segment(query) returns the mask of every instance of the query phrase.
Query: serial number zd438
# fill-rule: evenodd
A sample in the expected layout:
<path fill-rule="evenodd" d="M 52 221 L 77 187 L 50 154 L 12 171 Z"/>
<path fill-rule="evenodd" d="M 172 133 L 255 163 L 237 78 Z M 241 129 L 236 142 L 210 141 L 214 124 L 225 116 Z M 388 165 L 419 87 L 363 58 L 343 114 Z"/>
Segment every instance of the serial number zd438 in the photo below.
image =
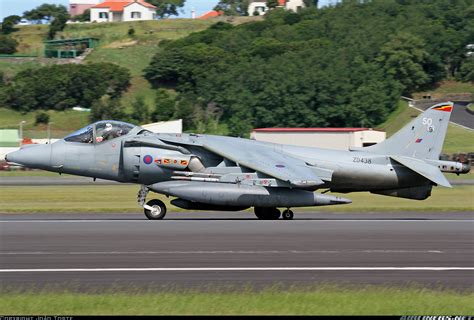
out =
<path fill-rule="evenodd" d="M 353 162 L 358 163 L 371 164 L 372 162 L 370 158 L 354 157 L 353 158 Z"/>

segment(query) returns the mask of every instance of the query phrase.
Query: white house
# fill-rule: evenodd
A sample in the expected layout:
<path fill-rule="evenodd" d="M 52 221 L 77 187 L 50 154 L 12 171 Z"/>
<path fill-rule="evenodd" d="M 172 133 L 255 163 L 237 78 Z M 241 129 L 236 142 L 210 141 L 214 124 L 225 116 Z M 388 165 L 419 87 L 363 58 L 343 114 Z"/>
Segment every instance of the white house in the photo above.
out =
<path fill-rule="evenodd" d="M 309 147 L 315 147 L 342 150 L 349 150 L 349 149 L 369 146 L 385 140 L 386 136 L 386 132 L 367 128 L 262 128 L 260 129 L 254 129 L 251 133 L 251 138 L 260 141 Z"/>
<path fill-rule="evenodd" d="M 266 4 L 266 0 L 250 0 L 249 6 L 248 9 L 248 15 L 251 16 L 258 14 L 261 15 L 265 14 L 268 10 L 269 9 Z M 304 7 L 305 7 L 303 0 L 278 0 L 278 7 L 281 7 L 286 9 L 287 10 L 291 10 L 295 12 Z"/>
<path fill-rule="evenodd" d="M 154 20 L 156 19 L 156 7 L 142 0 L 124 0 L 120 1 L 112 0 L 108 0 L 92 7 L 90 21 L 93 22 L 116 22 L 131 21 Z"/>

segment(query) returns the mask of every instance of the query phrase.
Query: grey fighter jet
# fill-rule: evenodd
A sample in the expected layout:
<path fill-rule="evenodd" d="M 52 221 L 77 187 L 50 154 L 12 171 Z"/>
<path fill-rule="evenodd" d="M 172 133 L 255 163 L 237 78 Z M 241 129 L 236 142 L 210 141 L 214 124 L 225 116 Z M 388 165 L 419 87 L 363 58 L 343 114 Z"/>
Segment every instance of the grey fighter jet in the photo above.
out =
<path fill-rule="evenodd" d="M 50 145 L 28 145 L 6 156 L 7 161 L 30 167 L 56 172 L 139 184 L 138 201 L 149 219 L 162 219 L 166 213 L 166 205 L 161 201 L 156 199 L 146 202 L 147 193 L 151 191 L 176 198 L 170 202 L 177 207 L 194 210 L 223 210 L 236 211 L 254 207 L 255 215 L 260 219 L 293 219 L 293 212 L 289 209 L 294 207 L 348 204 L 351 200 L 327 194 L 327 191 L 344 193 L 360 191 L 367 191 L 377 194 L 419 200 L 429 198 L 433 186 L 451 187 L 442 172 L 467 173 L 471 167 L 462 163 L 439 160 L 453 104 L 443 102 L 428 109 L 390 138 L 376 145 L 355 150 L 343 151 L 275 144 L 239 138 L 194 134 L 156 134 L 134 125 L 115 121 L 99 121 L 71 134 L 63 139 Z M 282 214 L 278 208 L 284 208 Z"/>

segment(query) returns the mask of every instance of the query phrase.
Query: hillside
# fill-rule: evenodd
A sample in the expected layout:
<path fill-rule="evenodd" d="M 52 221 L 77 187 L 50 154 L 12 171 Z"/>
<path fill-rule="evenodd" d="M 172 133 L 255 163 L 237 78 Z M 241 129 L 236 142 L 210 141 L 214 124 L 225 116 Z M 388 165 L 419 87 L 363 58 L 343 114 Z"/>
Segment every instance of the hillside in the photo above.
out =
<path fill-rule="evenodd" d="M 69 24 L 64 31 L 58 34 L 59 38 L 95 37 L 100 39 L 100 45 L 87 57 L 86 62 L 110 62 L 129 69 L 132 75 L 131 86 L 122 99 L 123 103 L 126 107 L 139 96 L 143 97 L 149 108 L 153 108 L 155 94 L 150 85 L 143 77 L 143 69 L 147 67 L 152 57 L 158 50 L 159 43 L 164 40 L 173 40 L 207 28 L 218 21 L 227 21 L 225 17 L 211 20 L 174 19 L 155 21 L 144 21 L 121 23 L 82 24 Z M 50 64 L 57 63 L 57 60 L 43 58 L 43 46 L 42 42 L 46 37 L 48 26 L 44 25 L 19 26 L 19 31 L 12 34 L 19 43 L 17 54 L 38 55 L 38 58 L 11 59 L 0 59 L 0 69 L 8 78 L 23 70 Z M 87 113 L 71 111 L 65 112 L 47 111 L 51 118 L 52 137 L 62 137 L 65 132 L 70 132 L 88 124 Z M 0 128 L 11 127 L 17 127 L 19 122 L 23 120 L 27 121 L 24 134 L 34 138 L 46 136 L 45 127 L 34 127 L 35 112 L 24 114 L 0 107 Z M 240 17 L 231 19 L 232 24 L 238 24 L 261 19 L 260 17 Z M 134 37 L 130 37 L 127 32 L 132 27 L 135 31 Z"/>
<path fill-rule="evenodd" d="M 149 64 L 155 53 L 160 51 L 159 45 L 161 41 L 178 39 L 186 36 L 194 32 L 204 30 L 219 20 L 205 20 L 171 19 L 170 20 L 123 23 L 93 24 L 76 24 L 68 25 L 64 32 L 59 35 L 64 38 L 95 37 L 101 39 L 100 46 L 87 57 L 86 62 L 111 62 L 129 69 L 132 75 L 132 85 L 122 100 L 126 107 L 139 96 L 143 97 L 149 108 L 154 108 L 155 91 L 151 89 L 149 82 L 143 78 L 143 71 Z M 53 137 L 60 137 L 89 123 L 88 113 L 72 111 L 63 112 L 49 111 Z M 47 31 L 47 26 L 25 26 L 13 34 L 19 42 L 19 54 L 41 54 L 42 40 L 45 36 Z M 23 120 L 27 121 L 25 128 L 25 136 L 34 137 L 46 137 L 46 130 L 45 126 L 34 127 L 34 113 L 21 114 L 4 108 L 0 108 L 0 127 L 18 127 L 18 123 Z M 450 126 L 444 152 L 458 152 L 471 150 L 474 133 L 455 126 Z M 56 62 L 56 60 L 39 58 L 37 59 L 0 59 L 0 69 L 9 77 L 22 70 Z M 394 110 L 386 121 L 377 127 L 387 130 L 388 135 L 392 134 L 410 120 L 418 111 L 408 108 L 404 103 Z M 474 84 L 445 81 L 429 93 L 440 94 L 466 92 L 474 92 Z M 258 19 L 253 17 L 234 19 L 233 24 L 239 24 Z M 132 27 L 135 31 L 134 37 L 130 37 L 127 30 Z M 414 95 L 422 95 L 426 92 L 420 92 Z"/>

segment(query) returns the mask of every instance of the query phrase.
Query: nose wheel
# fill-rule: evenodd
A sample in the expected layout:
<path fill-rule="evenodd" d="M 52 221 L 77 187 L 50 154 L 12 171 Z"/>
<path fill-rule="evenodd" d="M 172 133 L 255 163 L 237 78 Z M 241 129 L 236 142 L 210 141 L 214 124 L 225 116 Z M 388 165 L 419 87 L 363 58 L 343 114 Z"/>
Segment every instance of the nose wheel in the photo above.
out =
<path fill-rule="evenodd" d="M 153 200 L 148 201 L 144 207 L 144 212 L 148 219 L 153 220 L 160 220 L 164 218 L 166 214 L 167 208 L 166 210 L 166 205 L 161 201 L 157 199 L 153 199 Z"/>
<path fill-rule="evenodd" d="M 167 209 L 165 204 L 161 201 L 157 199 L 151 200 L 145 203 L 147 195 L 149 190 L 146 186 L 142 185 L 139 191 L 137 196 L 137 200 L 139 205 L 144 208 L 144 212 L 147 218 L 151 220 L 160 220 L 164 218 L 166 214 Z"/>

